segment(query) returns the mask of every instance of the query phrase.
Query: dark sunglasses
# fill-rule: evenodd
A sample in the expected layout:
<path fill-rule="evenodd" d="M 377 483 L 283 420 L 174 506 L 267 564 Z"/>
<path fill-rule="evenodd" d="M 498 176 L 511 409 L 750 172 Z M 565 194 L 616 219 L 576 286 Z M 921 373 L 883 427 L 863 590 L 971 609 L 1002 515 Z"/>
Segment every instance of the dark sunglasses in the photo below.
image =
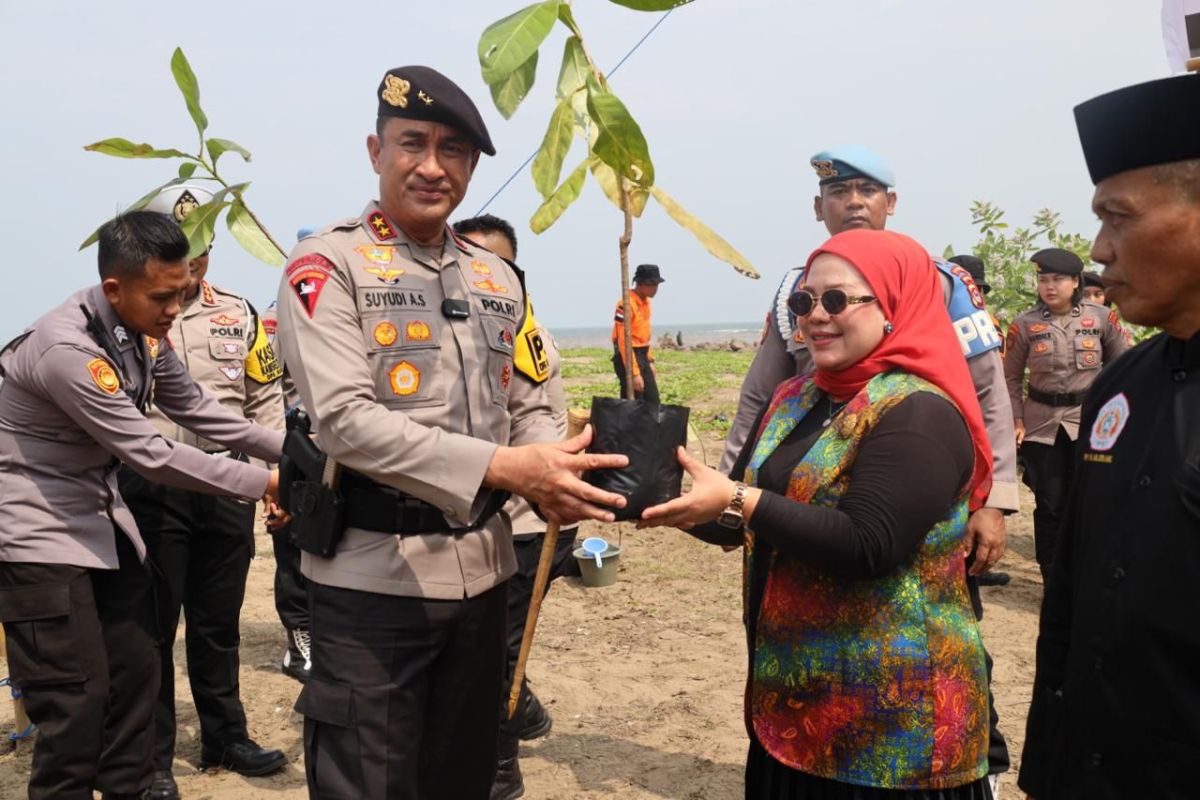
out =
<path fill-rule="evenodd" d="M 877 299 L 873 296 L 851 296 L 839 289 L 830 289 L 824 292 L 819 298 L 811 291 L 807 289 L 799 289 L 791 294 L 788 299 L 788 306 L 791 312 L 798 317 L 806 317 L 812 313 L 818 301 L 829 315 L 836 315 L 843 312 L 850 305 L 871 302 Z"/>

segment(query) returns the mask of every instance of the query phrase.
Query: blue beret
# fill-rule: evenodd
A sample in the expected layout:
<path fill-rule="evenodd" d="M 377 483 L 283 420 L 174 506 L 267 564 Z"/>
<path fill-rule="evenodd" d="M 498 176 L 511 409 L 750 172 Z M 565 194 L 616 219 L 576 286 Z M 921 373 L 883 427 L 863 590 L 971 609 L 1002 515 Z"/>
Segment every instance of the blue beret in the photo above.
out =
<path fill-rule="evenodd" d="M 870 179 L 890 188 L 895 186 L 895 180 L 892 171 L 878 154 L 862 146 L 850 145 L 819 152 L 811 158 L 810 162 L 820 179 L 819 184 L 823 186 L 832 183 L 863 177 Z"/>
<path fill-rule="evenodd" d="M 297 241 L 302 239 L 315 233 L 317 229 L 314 227 L 309 227 L 308 226 L 299 228 L 296 235 Z"/>

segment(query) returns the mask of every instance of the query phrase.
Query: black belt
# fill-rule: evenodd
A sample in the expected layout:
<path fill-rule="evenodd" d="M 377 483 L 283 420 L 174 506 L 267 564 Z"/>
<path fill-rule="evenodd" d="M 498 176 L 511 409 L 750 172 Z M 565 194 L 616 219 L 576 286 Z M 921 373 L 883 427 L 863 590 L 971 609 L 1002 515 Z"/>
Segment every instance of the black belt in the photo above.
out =
<path fill-rule="evenodd" d="M 427 502 L 386 487 L 358 473 L 343 469 L 341 487 L 345 499 L 344 526 L 386 534 L 450 533 L 459 534 L 479 530 L 500 510 L 510 497 L 508 492 L 493 490 L 477 520 L 468 527 L 451 525 L 439 508 Z"/>
<path fill-rule="evenodd" d="M 1081 405 L 1087 396 L 1087 391 L 1060 393 L 1054 393 L 1044 392 L 1031 386 L 1028 392 L 1029 399 L 1054 407 L 1069 407 Z"/>

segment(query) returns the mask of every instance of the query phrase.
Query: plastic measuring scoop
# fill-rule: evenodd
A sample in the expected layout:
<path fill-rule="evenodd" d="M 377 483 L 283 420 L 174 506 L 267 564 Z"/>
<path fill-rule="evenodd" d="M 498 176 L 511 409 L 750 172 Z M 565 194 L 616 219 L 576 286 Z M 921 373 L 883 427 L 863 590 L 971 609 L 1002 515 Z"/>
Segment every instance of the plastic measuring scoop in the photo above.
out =
<path fill-rule="evenodd" d="M 607 541 L 599 537 L 588 537 L 582 543 L 582 549 L 586 555 L 594 557 L 597 568 L 603 568 L 602 556 L 609 548 Z"/>

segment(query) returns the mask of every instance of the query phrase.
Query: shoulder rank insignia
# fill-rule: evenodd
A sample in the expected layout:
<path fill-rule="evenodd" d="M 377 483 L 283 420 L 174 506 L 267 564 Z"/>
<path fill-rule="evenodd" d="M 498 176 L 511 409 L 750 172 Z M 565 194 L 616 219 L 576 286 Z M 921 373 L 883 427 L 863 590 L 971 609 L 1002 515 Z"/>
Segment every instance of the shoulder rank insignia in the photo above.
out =
<path fill-rule="evenodd" d="M 105 358 L 95 358 L 87 363 L 87 368 L 96 386 L 108 395 L 116 395 L 121 388 L 119 379 L 110 363 Z"/>
<path fill-rule="evenodd" d="M 201 301 L 204 306 L 212 306 L 216 305 L 215 297 L 214 296 L 211 285 L 206 281 L 201 280 Z"/>
<path fill-rule="evenodd" d="M 382 213 L 378 211 L 374 211 L 368 217 L 368 225 L 372 232 L 379 241 L 386 241 L 396 237 L 395 231 Z"/>

